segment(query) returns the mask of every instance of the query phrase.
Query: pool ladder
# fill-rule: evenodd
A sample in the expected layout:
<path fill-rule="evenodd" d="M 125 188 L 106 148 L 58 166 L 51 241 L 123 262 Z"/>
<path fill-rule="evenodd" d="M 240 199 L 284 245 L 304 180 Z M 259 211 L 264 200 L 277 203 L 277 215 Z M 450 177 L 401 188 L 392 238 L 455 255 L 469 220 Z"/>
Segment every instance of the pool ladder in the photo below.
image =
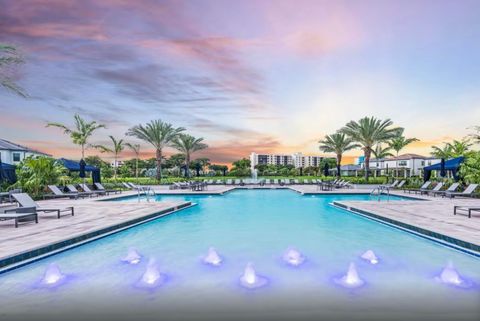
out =
<path fill-rule="evenodd" d="M 381 201 L 381 196 L 386 194 L 387 196 L 387 201 L 389 201 L 390 195 L 390 188 L 389 186 L 381 185 L 371 191 L 370 196 L 377 196 L 377 201 Z"/>
<path fill-rule="evenodd" d="M 156 194 L 154 190 L 151 187 L 147 186 L 143 186 L 137 189 L 137 198 L 139 203 L 141 199 L 142 194 L 143 195 L 147 196 L 146 197 L 147 202 L 150 202 L 150 197 L 148 196 L 156 196 Z"/>

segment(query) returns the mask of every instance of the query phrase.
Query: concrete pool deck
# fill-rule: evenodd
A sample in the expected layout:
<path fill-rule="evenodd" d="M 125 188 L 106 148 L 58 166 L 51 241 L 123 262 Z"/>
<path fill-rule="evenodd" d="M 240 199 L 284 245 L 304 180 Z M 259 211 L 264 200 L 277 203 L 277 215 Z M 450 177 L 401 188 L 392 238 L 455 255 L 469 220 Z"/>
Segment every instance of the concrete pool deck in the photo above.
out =
<path fill-rule="evenodd" d="M 422 196 L 425 201 L 406 200 L 400 201 L 337 201 L 333 204 L 345 208 L 353 212 L 397 226 L 442 242 L 453 243 L 453 245 L 476 252 L 480 255 L 480 212 L 473 213 L 471 218 L 464 214 L 453 215 L 453 209 L 455 205 L 480 207 L 480 199 L 462 198 L 455 198 L 451 199 L 447 198 Z M 404 192 L 398 192 L 393 195 L 405 196 Z"/>
<path fill-rule="evenodd" d="M 46 208 L 64 208 L 72 205 L 75 210 L 75 216 L 63 215 L 59 220 L 54 213 L 39 213 L 39 223 L 20 223 L 19 228 L 14 228 L 12 220 L 0 221 L 0 269 L 4 267 L 41 256 L 52 251 L 58 250 L 126 228 L 148 220 L 172 213 L 176 210 L 193 205 L 189 202 L 182 201 L 144 202 L 128 202 L 122 203 L 98 200 L 107 199 L 107 197 L 80 199 L 79 200 L 61 199 L 38 201 L 39 206 Z M 125 196 L 136 194 L 130 192 L 121 194 Z"/>

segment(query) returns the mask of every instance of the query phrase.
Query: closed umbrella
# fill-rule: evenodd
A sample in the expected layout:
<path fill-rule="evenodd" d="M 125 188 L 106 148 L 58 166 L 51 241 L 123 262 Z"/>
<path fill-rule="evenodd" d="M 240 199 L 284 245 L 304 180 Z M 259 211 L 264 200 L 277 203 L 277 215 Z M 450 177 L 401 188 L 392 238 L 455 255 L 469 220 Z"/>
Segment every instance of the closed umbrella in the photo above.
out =
<path fill-rule="evenodd" d="M 83 179 L 83 184 L 87 183 L 86 182 L 85 177 L 86 179 L 86 174 L 85 170 L 86 164 L 84 160 L 82 158 L 79 163 L 79 177 Z"/>
<path fill-rule="evenodd" d="M 5 178 L 6 180 L 6 176 L 4 172 L 3 166 L 0 158 L 0 184 Z"/>
<path fill-rule="evenodd" d="M 324 176 L 328 176 L 329 174 L 329 168 L 328 163 L 325 163 L 324 168 Z"/>
<path fill-rule="evenodd" d="M 443 158 L 441 159 L 440 170 L 440 175 L 442 178 L 446 176 L 445 163 L 445 159 Z"/>

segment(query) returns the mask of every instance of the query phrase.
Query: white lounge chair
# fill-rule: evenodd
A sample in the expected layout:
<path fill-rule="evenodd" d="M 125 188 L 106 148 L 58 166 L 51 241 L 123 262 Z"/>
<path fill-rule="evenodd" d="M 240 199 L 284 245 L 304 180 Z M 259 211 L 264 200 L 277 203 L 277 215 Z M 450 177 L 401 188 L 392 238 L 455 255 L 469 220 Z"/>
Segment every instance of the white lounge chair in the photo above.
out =
<path fill-rule="evenodd" d="M 448 197 L 453 198 L 457 196 L 465 197 L 469 197 L 473 195 L 472 194 L 478 186 L 478 184 L 469 184 L 466 189 L 462 192 L 447 192 L 442 195 Z"/>

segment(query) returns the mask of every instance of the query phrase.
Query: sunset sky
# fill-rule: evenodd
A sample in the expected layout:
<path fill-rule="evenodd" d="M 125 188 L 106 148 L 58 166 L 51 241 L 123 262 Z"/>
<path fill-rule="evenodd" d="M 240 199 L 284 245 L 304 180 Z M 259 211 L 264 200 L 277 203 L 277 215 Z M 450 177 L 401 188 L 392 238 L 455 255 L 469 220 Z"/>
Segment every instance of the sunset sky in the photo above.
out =
<path fill-rule="evenodd" d="M 319 154 L 317 141 L 325 135 L 332 133 L 349 121 L 368 116 L 391 119 L 398 125 L 406 128 L 405 135 L 421 139 L 404 151 L 428 155 L 432 145 L 466 136 L 480 119 L 480 1 L 453 0 L 305 1 L 244 1 L 223 0 L 155 1 L 104 0 L 100 1 L 45 1 L 0 0 L 0 42 L 16 45 L 23 53 L 26 63 L 19 71 L 18 82 L 31 96 L 25 99 L 0 88 L 0 137 L 59 156 L 79 158 L 79 151 L 58 128 L 44 128 L 47 120 L 71 124 L 74 113 L 105 124 L 109 129 L 97 131 L 91 143 L 106 143 L 108 134 L 121 138 L 129 127 L 158 118 L 186 128 L 191 135 L 204 137 L 210 148 L 198 156 L 207 156 L 214 162 L 227 163 L 255 152 Z M 143 145 L 144 157 L 153 152 L 148 145 Z M 359 149 L 348 154 L 360 155 Z"/>

